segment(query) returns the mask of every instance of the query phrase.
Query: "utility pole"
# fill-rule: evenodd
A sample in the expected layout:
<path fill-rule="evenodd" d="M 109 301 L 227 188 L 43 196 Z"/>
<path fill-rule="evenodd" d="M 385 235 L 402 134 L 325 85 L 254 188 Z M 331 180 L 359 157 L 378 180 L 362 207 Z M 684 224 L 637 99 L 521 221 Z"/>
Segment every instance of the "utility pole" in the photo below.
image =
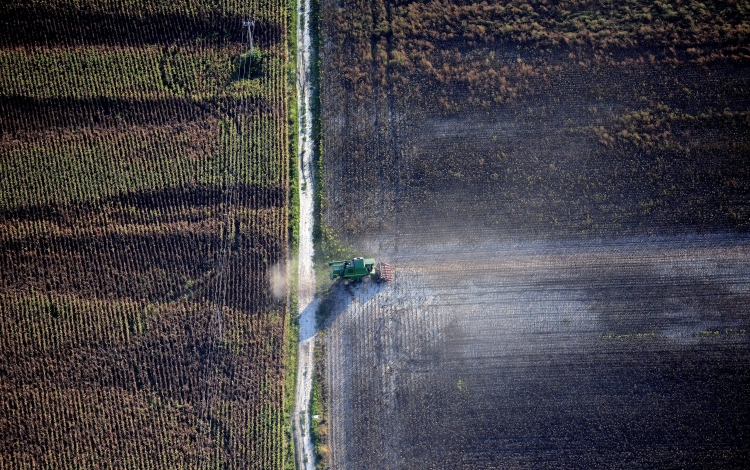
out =
<path fill-rule="evenodd" d="M 253 50 L 253 39 L 254 21 L 244 21 L 243 24 L 243 28 L 247 28 L 248 32 L 248 37 L 250 48 L 250 57 L 252 62 Z"/>

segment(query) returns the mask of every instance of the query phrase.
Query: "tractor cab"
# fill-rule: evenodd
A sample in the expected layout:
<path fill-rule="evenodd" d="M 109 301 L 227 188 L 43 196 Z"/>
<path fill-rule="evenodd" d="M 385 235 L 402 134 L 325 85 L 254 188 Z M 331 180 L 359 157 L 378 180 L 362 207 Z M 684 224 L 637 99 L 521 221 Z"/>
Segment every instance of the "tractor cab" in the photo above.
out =
<path fill-rule="evenodd" d="M 332 268 L 330 275 L 330 279 L 333 280 L 339 278 L 348 279 L 352 281 L 358 281 L 364 277 L 369 275 L 376 276 L 377 272 L 375 265 L 375 260 L 371 258 L 358 257 L 350 260 L 332 261 L 327 264 Z"/>

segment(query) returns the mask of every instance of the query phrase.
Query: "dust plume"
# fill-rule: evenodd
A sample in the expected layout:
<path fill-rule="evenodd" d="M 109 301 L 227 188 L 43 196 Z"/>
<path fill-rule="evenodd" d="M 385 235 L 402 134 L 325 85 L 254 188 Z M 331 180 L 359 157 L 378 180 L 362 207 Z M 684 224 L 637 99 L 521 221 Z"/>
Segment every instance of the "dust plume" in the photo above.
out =
<path fill-rule="evenodd" d="M 287 276 L 287 270 L 286 263 L 279 263 L 270 268 L 269 274 L 270 286 L 272 296 L 276 300 L 281 300 L 286 298 L 288 285 Z"/>

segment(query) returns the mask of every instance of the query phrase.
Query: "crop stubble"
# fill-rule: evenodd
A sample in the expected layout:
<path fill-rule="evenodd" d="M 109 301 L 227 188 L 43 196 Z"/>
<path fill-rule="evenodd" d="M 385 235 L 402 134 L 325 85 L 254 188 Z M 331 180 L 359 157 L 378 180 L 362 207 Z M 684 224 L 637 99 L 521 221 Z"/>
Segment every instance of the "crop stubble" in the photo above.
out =
<path fill-rule="evenodd" d="M 425 247 L 417 241 L 400 255 L 390 254 L 398 277 L 388 286 L 340 287 L 326 334 L 326 383 L 329 388 L 331 468 L 553 468 L 661 466 L 741 468 L 748 454 L 741 437 L 748 432 L 747 381 L 750 364 L 748 303 L 750 283 L 747 240 L 713 236 L 702 240 L 673 238 L 654 240 L 645 248 L 641 239 L 607 243 L 490 243 L 475 245 Z"/>
<path fill-rule="evenodd" d="M 395 264 L 396 281 L 382 290 L 333 292 L 339 303 L 325 337 L 332 468 L 554 468 L 663 466 L 741 468 L 748 451 L 741 438 L 748 433 L 748 221 L 750 196 L 748 102 L 747 8 L 731 2 L 628 2 L 321 2 L 322 32 L 321 110 L 324 180 L 322 221 L 346 242 Z"/>
<path fill-rule="evenodd" d="M 324 137 L 326 204 L 323 222 L 353 239 L 369 230 L 384 232 L 436 228 L 453 221 L 506 236 L 528 237 L 729 231 L 748 230 L 748 83 L 745 10 L 719 1 L 700 14 L 692 3 L 668 2 L 685 19 L 636 0 L 601 4 L 589 2 L 510 2 L 507 6 L 456 2 L 320 2 L 323 21 L 321 123 Z M 348 196 L 357 187 L 357 198 Z"/>

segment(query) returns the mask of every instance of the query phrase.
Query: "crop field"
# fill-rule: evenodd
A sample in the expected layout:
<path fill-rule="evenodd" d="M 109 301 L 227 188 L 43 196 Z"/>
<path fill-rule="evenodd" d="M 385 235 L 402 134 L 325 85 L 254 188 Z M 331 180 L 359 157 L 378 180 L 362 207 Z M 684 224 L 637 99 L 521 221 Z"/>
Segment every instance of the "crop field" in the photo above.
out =
<path fill-rule="evenodd" d="M 467 2 L 333 2 L 321 1 L 322 30 L 321 123 L 324 140 L 327 198 L 323 221 L 353 240 L 368 230 L 399 233 L 426 224 L 439 231 L 452 221 L 504 236 L 534 237 L 728 231 L 748 231 L 750 180 L 746 156 L 750 143 L 748 49 L 750 12 L 744 2 L 662 2 L 516 1 L 487 4 Z M 355 201 L 342 196 L 350 186 L 370 188 Z"/>
<path fill-rule="evenodd" d="M 744 438 L 750 430 L 750 340 L 750 314 L 750 244 L 721 236 L 691 241 L 668 239 L 652 240 L 647 249 L 637 238 L 617 243 L 503 243 L 466 246 L 411 244 L 407 254 L 391 256 L 397 276 L 391 284 L 339 287 L 329 300 L 331 311 L 324 337 L 329 410 L 327 426 L 330 468 L 499 468 L 743 468 L 749 454 Z"/>
<path fill-rule="evenodd" d="M 746 2 L 626 1 L 341 1 L 320 1 L 321 232 L 360 252 L 394 263 L 396 278 L 388 287 L 334 287 L 328 300 L 324 344 L 327 458 L 322 465 L 334 468 L 742 468 L 748 454 L 750 336 L 749 243 L 750 217 L 750 9 Z"/>
<path fill-rule="evenodd" d="M 284 273 L 289 254 L 290 180 L 290 60 L 287 41 L 289 14 L 286 3 L 255 0 L 249 2 L 52 0 L 0 5 L 0 435 L 0 468 L 281 468 L 293 460 L 285 443 L 285 371 L 289 317 L 287 285 L 273 282 L 273 272 Z M 243 20 L 255 20 L 252 55 Z"/>

